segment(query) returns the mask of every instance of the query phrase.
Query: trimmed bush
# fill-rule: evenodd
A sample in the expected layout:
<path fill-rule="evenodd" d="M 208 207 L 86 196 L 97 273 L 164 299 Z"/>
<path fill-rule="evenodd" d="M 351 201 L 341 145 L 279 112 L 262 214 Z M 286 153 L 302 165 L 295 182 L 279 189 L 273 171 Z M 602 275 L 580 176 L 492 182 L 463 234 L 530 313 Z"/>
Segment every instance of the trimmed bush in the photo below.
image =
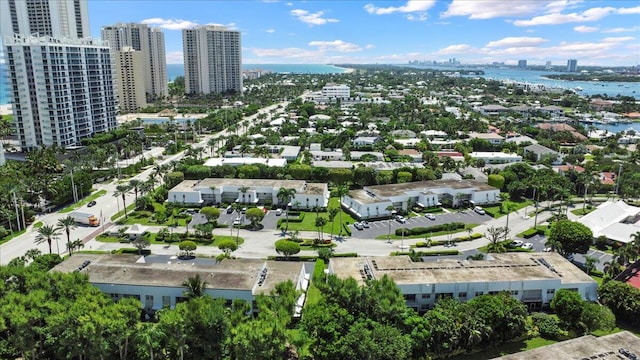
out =
<path fill-rule="evenodd" d="M 525 230 L 522 234 L 522 236 L 526 239 L 528 239 L 538 234 L 538 229 L 533 228 L 529 228 L 531 229 Z"/>
<path fill-rule="evenodd" d="M 400 228 L 395 230 L 395 234 L 398 236 L 402 236 L 403 230 L 405 236 L 412 235 L 420 235 L 438 232 L 449 230 L 455 230 L 464 229 L 466 225 L 460 222 L 452 222 L 452 223 L 436 225 L 428 227 L 417 227 L 410 229 L 404 228 Z"/>

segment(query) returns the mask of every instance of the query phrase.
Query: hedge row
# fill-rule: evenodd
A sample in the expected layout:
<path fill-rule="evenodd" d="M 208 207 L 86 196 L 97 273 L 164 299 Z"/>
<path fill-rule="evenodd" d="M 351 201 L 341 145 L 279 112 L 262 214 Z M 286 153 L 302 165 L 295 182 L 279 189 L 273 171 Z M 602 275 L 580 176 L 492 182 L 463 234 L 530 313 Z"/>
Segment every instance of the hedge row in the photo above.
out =
<path fill-rule="evenodd" d="M 415 252 L 414 255 L 419 256 L 434 256 L 455 255 L 459 255 L 459 251 L 457 250 L 442 250 L 438 251 L 425 252 L 419 251 L 421 252 Z M 410 255 L 410 253 L 397 251 L 398 252 L 392 252 L 390 256 Z"/>
<path fill-rule="evenodd" d="M 121 249 L 113 250 L 110 252 L 113 254 L 138 254 L 139 252 L 143 255 L 148 255 L 152 254 L 150 249 L 143 249 L 140 251 L 136 248 L 119 248 Z"/>
<path fill-rule="evenodd" d="M 537 235 L 544 235 L 545 233 L 545 229 L 535 228 L 531 228 L 527 230 L 526 230 L 523 232 L 521 234 L 523 238 L 528 239 Z"/>
<path fill-rule="evenodd" d="M 402 236 L 404 231 L 404 236 L 413 235 L 419 235 L 431 233 L 444 231 L 464 229 L 466 225 L 461 222 L 452 222 L 452 223 L 436 225 L 428 227 L 416 227 L 411 229 L 405 228 L 400 228 L 395 230 L 395 234 L 398 236 Z"/>
<path fill-rule="evenodd" d="M 449 241 L 443 240 L 434 240 L 430 241 L 429 246 L 428 246 L 426 242 L 422 242 L 422 241 L 416 243 L 414 247 L 424 247 L 435 246 L 444 245 Z M 469 241 L 481 238 L 483 235 L 478 233 L 474 233 L 470 237 L 466 236 L 453 238 L 452 241 L 455 242 L 462 242 Z"/>

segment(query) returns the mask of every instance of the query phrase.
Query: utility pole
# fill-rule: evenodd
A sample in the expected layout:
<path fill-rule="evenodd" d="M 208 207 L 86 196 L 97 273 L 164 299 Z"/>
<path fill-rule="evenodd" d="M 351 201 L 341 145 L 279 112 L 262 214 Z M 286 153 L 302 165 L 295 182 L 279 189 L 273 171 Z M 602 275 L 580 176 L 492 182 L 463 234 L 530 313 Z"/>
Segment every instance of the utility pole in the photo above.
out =
<path fill-rule="evenodd" d="M 21 229 L 20 224 L 20 214 L 18 210 L 17 200 L 16 199 L 15 191 L 16 190 L 12 191 L 13 200 L 16 214 L 16 219 L 18 231 L 22 230 Z"/>
<path fill-rule="evenodd" d="M 77 190 L 75 186 L 73 172 L 73 168 L 74 167 L 70 166 L 70 171 L 72 190 L 72 195 L 75 203 L 78 201 Z"/>
<path fill-rule="evenodd" d="M 534 224 L 534 228 L 538 227 L 537 226 L 538 212 L 538 198 L 536 197 L 536 193 L 537 187 L 534 187 L 534 193 L 535 209 Z M 539 195 L 538 196 L 539 198 Z"/>

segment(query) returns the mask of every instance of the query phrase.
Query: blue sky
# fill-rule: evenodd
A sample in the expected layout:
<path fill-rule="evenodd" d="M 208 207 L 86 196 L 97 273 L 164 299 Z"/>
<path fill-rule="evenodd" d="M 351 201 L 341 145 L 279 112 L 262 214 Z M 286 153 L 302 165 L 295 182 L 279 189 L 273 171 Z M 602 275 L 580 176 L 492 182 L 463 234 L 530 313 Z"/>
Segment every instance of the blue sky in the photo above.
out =
<path fill-rule="evenodd" d="M 221 24 L 242 32 L 243 63 L 405 63 L 411 60 L 444 61 L 454 57 L 463 63 L 505 62 L 513 65 L 520 59 L 527 59 L 530 64 L 542 64 L 549 60 L 555 65 L 565 65 L 568 58 L 578 59 L 579 65 L 640 65 L 640 0 L 605 1 L 559 0 L 550 1 L 534 0 L 365 1 L 304 1 L 298 2 L 271 0 L 235 1 L 129 0 L 125 1 L 89 0 L 89 17 L 92 35 L 100 38 L 100 27 L 121 22 L 141 22 L 164 29 L 168 63 L 182 63 L 182 44 L 181 29 L 206 24 Z"/>

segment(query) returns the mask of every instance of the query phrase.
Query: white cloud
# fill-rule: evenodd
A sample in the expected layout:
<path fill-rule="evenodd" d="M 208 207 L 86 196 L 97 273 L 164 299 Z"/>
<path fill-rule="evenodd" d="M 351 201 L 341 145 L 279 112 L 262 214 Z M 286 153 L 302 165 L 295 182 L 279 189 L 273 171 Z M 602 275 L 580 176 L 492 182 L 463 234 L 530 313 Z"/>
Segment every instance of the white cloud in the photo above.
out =
<path fill-rule="evenodd" d="M 539 37 L 508 37 L 495 41 L 491 41 L 485 46 L 491 48 L 496 47 L 520 47 L 533 46 L 541 44 L 546 42 L 549 40 Z"/>
<path fill-rule="evenodd" d="M 198 23 L 187 20 L 177 19 L 149 18 L 151 19 L 145 19 L 141 21 L 141 23 L 159 27 L 164 29 L 171 30 L 180 30 L 185 29 L 192 28 L 198 25 Z"/>
<path fill-rule="evenodd" d="M 588 33 L 597 31 L 600 29 L 597 27 L 592 27 L 581 25 L 573 28 L 574 31 L 582 33 Z"/>
<path fill-rule="evenodd" d="M 575 22 L 588 22 L 597 21 L 611 14 L 625 15 L 634 14 L 640 14 L 640 6 L 637 7 L 629 8 L 597 7 L 591 8 L 580 13 L 573 12 L 575 13 L 562 14 L 558 12 L 554 13 L 550 13 L 534 17 L 528 20 L 515 20 L 513 25 L 520 26 L 554 25 Z"/>
<path fill-rule="evenodd" d="M 265 32 L 270 33 L 274 33 L 277 31 L 274 29 L 268 29 L 266 30 L 265 31 Z"/>
<path fill-rule="evenodd" d="M 170 52 L 166 52 L 166 60 L 168 64 L 182 64 L 184 63 L 184 59 L 183 52 L 181 51 L 174 51 Z"/>
<path fill-rule="evenodd" d="M 635 40 L 635 37 L 627 36 L 629 37 L 610 37 L 604 38 L 600 41 L 607 43 L 617 43 L 631 41 Z"/>
<path fill-rule="evenodd" d="M 465 53 L 469 52 L 472 48 L 470 45 L 466 44 L 454 44 L 441 49 L 436 52 L 436 54 L 441 55 L 457 54 L 461 53 Z"/>
<path fill-rule="evenodd" d="M 406 17 L 410 20 L 426 19 L 427 16 L 425 12 L 435 5 L 436 1 L 434 0 L 408 0 L 405 5 L 394 7 L 378 7 L 373 4 L 368 4 L 363 7 L 368 13 L 378 15 L 383 15 L 397 13 L 417 13 L 420 15 L 411 15 Z"/>
<path fill-rule="evenodd" d="M 352 52 L 362 51 L 361 47 L 355 44 L 342 41 L 343 40 L 335 40 L 333 41 L 312 41 L 307 45 L 318 47 L 318 50 L 323 51 Z"/>
<path fill-rule="evenodd" d="M 472 1 L 466 0 L 453 0 L 446 11 L 440 17 L 463 16 L 468 16 L 469 19 L 489 19 L 498 17 L 513 16 L 527 16 L 543 10 L 547 6 L 555 3 L 554 8 L 558 8 L 559 1 L 542 1 L 538 0 L 520 1 L 510 1 L 508 4 L 501 0 Z"/>
<path fill-rule="evenodd" d="M 365 47 L 365 49 L 372 49 L 376 47 L 372 44 L 367 44 Z"/>
<path fill-rule="evenodd" d="M 627 28 L 619 27 L 603 30 L 602 33 L 617 33 L 630 32 L 634 32 L 640 30 L 640 26 L 632 26 L 634 27 Z"/>
<path fill-rule="evenodd" d="M 324 13 L 323 11 L 319 11 L 315 13 L 311 13 L 308 11 L 300 9 L 295 9 L 290 11 L 291 15 L 298 19 L 298 20 L 311 26 L 318 25 L 323 25 L 329 23 L 334 23 L 339 22 L 339 20 L 330 18 L 323 18 Z"/>

